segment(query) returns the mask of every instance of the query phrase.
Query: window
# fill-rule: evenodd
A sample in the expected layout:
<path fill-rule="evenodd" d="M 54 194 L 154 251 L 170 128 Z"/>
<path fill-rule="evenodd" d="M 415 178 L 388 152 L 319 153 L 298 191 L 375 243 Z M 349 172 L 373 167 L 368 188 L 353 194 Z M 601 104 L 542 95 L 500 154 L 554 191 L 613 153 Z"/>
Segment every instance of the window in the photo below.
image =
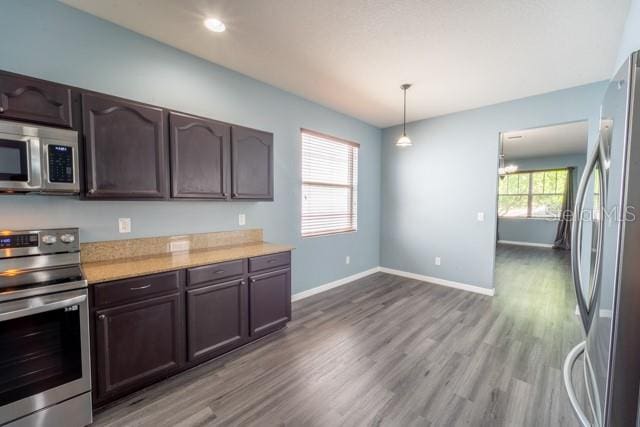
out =
<path fill-rule="evenodd" d="M 342 140 L 303 129 L 301 133 L 302 137 L 302 212 L 301 231 L 303 237 L 357 231 L 357 191 L 358 157 L 359 144 Z"/>
<path fill-rule="evenodd" d="M 499 192 L 498 213 L 500 217 L 543 218 L 558 218 L 561 214 L 567 175 L 567 169 L 553 170 L 537 171 L 509 174 L 499 179 Z"/>

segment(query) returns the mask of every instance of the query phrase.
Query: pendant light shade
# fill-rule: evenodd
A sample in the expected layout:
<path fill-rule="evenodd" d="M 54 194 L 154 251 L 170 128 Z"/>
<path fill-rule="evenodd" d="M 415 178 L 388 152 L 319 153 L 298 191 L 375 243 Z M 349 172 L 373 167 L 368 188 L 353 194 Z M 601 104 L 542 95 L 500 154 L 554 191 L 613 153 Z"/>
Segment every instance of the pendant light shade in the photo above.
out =
<path fill-rule="evenodd" d="M 412 146 L 412 142 L 410 138 L 406 134 L 406 92 L 411 86 L 411 84 L 404 84 L 400 87 L 403 91 L 404 98 L 403 113 L 403 130 L 402 134 L 396 142 L 396 147 L 407 147 Z"/>

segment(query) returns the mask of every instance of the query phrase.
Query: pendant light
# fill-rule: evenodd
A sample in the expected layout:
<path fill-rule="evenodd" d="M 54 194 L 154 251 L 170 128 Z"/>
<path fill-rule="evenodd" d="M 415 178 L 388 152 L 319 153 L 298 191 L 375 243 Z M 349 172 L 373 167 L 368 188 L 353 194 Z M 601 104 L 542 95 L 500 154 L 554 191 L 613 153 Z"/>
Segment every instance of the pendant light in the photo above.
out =
<path fill-rule="evenodd" d="M 504 145 L 504 141 L 502 135 L 500 139 L 499 160 L 499 165 L 498 172 L 500 179 L 504 179 L 506 175 L 514 173 L 518 171 L 518 166 L 513 164 L 507 165 L 505 167 Z"/>
<path fill-rule="evenodd" d="M 404 84 L 400 87 L 403 91 L 404 95 L 403 119 L 403 132 L 399 139 L 397 140 L 395 145 L 398 147 L 408 147 L 413 145 L 410 139 L 406 134 L 406 92 L 411 86 L 411 84 Z"/>

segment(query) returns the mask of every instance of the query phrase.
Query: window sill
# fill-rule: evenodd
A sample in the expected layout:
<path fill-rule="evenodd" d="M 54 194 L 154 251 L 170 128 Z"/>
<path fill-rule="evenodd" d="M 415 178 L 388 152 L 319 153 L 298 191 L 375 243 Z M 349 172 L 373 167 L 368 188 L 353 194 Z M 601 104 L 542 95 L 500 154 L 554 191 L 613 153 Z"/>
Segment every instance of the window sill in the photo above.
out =
<path fill-rule="evenodd" d="M 300 236 L 304 239 L 308 239 L 322 237 L 326 237 L 340 235 L 356 233 L 358 231 L 356 230 L 346 230 L 344 231 L 339 231 L 323 233 L 308 235 L 302 235 Z"/>
<path fill-rule="evenodd" d="M 518 217 L 502 216 L 498 216 L 498 219 L 505 220 L 534 220 L 553 221 L 559 221 L 561 217 Z"/>

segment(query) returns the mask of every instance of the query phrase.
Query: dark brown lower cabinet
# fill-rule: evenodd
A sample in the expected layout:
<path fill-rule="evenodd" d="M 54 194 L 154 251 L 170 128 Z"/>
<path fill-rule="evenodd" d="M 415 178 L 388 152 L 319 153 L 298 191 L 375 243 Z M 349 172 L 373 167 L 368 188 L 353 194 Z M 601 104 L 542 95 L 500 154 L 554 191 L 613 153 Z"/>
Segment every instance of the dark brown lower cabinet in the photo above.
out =
<path fill-rule="evenodd" d="M 98 389 L 97 394 L 98 400 L 102 400 L 112 395 L 139 388 L 178 369 L 182 361 L 183 349 L 182 314 L 180 293 L 175 293 L 138 302 L 101 310 L 95 311 L 96 350 L 97 378 L 94 382 Z"/>
<path fill-rule="evenodd" d="M 199 361 L 211 358 L 226 352 L 245 343 L 248 337 L 247 312 L 248 308 L 247 289 L 245 280 L 239 279 L 233 281 L 210 285 L 187 291 L 187 326 L 188 358 L 189 362 Z"/>
<path fill-rule="evenodd" d="M 250 317 L 250 332 L 252 339 L 257 338 L 284 327 L 291 316 L 291 272 L 289 268 L 274 271 L 252 276 L 249 279 Z"/>
<path fill-rule="evenodd" d="M 290 253 L 285 252 L 263 256 L 226 262 L 91 285 L 92 347 L 94 406 L 99 407 L 161 379 L 223 354 L 284 327 L 291 316 L 291 284 Z"/>

